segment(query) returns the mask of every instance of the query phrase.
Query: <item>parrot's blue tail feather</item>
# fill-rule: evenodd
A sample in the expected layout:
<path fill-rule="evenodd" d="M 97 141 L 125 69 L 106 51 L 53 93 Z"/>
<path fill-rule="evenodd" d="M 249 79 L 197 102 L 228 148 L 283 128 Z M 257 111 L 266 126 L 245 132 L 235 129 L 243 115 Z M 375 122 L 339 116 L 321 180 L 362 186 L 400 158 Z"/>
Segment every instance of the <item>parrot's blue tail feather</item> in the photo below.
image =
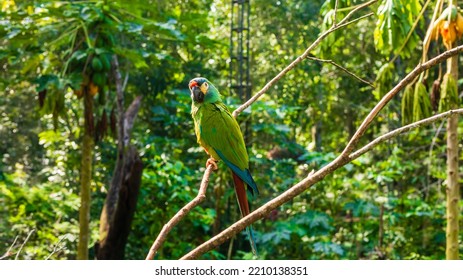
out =
<path fill-rule="evenodd" d="M 247 235 L 248 235 L 252 251 L 255 256 L 258 257 L 257 247 L 256 246 L 253 232 L 252 227 L 253 226 L 250 226 L 246 228 Z"/>

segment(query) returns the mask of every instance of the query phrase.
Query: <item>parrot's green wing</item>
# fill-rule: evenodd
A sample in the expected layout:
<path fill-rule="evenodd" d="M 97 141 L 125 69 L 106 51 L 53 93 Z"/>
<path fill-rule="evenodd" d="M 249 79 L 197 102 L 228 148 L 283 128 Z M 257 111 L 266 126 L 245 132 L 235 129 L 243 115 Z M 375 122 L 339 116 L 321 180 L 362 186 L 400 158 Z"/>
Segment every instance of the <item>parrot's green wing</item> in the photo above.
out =
<path fill-rule="evenodd" d="M 239 125 L 227 108 L 222 102 L 218 102 L 202 105 L 196 121 L 196 128 L 199 142 L 214 158 L 223 160 L 227 166 L 241 178 L 252 189 L 252 193 L 258 193 L 257 187 L 249 171 L 249 161 L 243 137 Z M 219 158 L 215 158 L 217 154 Z"/>

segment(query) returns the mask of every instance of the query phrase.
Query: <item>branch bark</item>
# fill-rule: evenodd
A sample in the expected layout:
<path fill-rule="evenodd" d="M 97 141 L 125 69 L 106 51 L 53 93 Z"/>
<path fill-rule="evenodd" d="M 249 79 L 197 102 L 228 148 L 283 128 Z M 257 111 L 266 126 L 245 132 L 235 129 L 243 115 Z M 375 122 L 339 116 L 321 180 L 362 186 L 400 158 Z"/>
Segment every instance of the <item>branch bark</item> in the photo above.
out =
<path fill-rule="evenodd" d="M 217 235 L 199 246 L 192 251 L 180 259 L 194 259 L 221 244 L 244 229 L 249 225 L 264 217 L 273 210 L 295 197 L 339 168 L 354 159 L 350 155 L 361 137 L 382 108 L 403 88 L 415 79 L 419 74 L 433 66 L 463 51 L 463 46 L 459 46 L 447 51 L 423 64 L 419 65 L 403 79 L 390 91 L 382 99 L 367 116 L 341 154 L 334 160 L 310 176 L 304 179 L 280 195 L 268 202 Z"/>
<path fill-rule="evenodd" d="M 169 222 L 164 225 L 160 233 L 152 245 L 148 254 L 146 257 L 146 260 L 152 260 L 160 247 L 164 242 L 168 234 L 172 229 L 176 225 L 195 207 L 204 201 L 206 197 L 206 192 L 209 181 L 210 175 L 213 169 L 213 165 L 209 165 L 206 169 L 202 180 L 198 194 L 194 199 L 184 206 L 181 210 L 177 212 L 175 216 L 173 216 Z"/>
<path fill-rule="evenodd" d="M 15 260 L 17 260 L 24 246 L 27 242 L 31 236 L 35 231 L 35 229 L 32 229 L 28 234 L 25 240 L 20 247 L 15 257 Z"/>

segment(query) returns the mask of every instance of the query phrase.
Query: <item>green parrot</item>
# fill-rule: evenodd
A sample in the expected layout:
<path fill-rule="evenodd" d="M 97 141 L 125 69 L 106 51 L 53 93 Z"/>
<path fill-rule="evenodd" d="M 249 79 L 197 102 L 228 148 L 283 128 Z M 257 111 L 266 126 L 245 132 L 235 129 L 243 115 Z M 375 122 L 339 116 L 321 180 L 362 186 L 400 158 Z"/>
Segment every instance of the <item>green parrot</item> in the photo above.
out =
<path fill-rule="evenodd" d="M 236 194 L 240 210 L 243 217 L 250 213 L 245 184 L 252 197 L 260 192 L 249 170 L 249 161 L 243 137 L 239 126 L 237 122 L 221 99 L 221 97 L 216 87 L 205 78 L 200 77 L 194 79 L 189 82 L 189 88 L 191 93 L 192 103 L 192 109 L 191 113 L 194 121 L 197 140 L 211 158 L 207 161 L 207 165 L 212 164 L 217 169 L 216 161 L 222 160 L 231 170 Z M 252 228 L 250 225 L 247 230 L 253 253 L 257 256 L 257 252 L 253 236 Z"/>

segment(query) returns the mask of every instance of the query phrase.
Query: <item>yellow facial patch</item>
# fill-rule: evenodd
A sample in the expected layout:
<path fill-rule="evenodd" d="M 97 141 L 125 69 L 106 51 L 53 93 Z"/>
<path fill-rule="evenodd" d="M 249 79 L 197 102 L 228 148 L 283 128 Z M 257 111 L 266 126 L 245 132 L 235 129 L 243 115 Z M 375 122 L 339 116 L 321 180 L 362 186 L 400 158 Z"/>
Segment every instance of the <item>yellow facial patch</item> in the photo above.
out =
<path fill-rule="evenodd" d="M 209 86 L 207 82 L 204 82 L 200 87 L 201 91 L 205 94 L 207 94 L 207 91 Z"/>

